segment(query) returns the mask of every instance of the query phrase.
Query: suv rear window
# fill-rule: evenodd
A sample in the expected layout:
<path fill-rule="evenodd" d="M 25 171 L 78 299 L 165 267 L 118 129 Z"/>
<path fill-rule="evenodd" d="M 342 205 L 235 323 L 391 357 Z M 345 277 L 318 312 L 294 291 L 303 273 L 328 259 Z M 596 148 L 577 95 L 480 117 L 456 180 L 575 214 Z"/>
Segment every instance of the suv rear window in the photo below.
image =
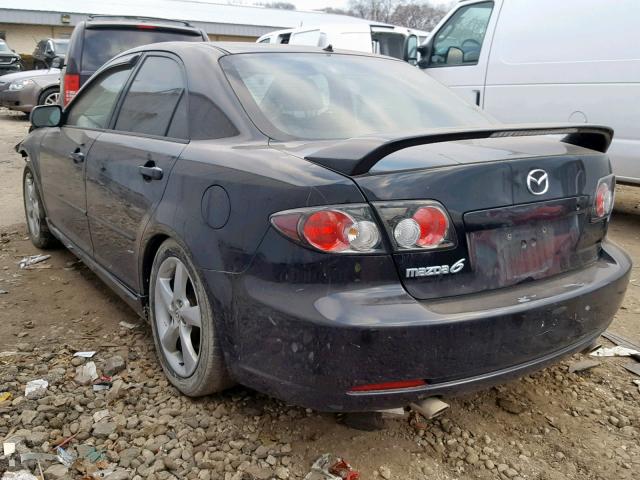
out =
<path fill-rule="evenodd" d="M 94 72 L 111 58 L 127 50 L 138 46 L 160 42 L 179 41 L 202 41 L 202 36 L 195 32 L 191 34 L 184 32 L 160 29 L 156 30 L 150 29 L 125 29 L 121 28 L 86 28 L 84 35 L 84 49 L 82 55 L 82 71 L 89 71 Z"/>

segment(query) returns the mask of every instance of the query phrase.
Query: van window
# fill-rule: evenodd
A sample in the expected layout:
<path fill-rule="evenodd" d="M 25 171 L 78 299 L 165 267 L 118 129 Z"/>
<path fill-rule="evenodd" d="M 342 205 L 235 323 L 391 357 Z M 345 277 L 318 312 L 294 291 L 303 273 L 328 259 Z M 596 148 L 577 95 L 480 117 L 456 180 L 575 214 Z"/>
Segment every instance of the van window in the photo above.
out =
<path fill-rule="evenodd" d="M 270 43 L 271 39 L 272 38 L 268 37 L 267 38 L 260 40 L 259 44 L 260 43 Z"/>
<path fill-rule="evenodd" d="M 308 31 L 296 33 L 292 34 L 291 42 L 290 43 L 299 45 L 318 46 L 320 41 L 320 30 L 313 30 L 312 31 Z"/>
<path fill-rule="evenodd" d="M 144 62 L 126 94 L 115 126 L 116 130 L 159 136 L 165 136 L 170 122 L 185 91 L 184 81 L 181 67 L 174 60 L 164 57 L 149 57 Z"/>
<path fill-rule="evenodd" d="M 485 2 L 464 6 L 457 10 L 438 32 L 434 40 L 430 61 L 430 66 L 448 66 L 477 64 L 479 59 L 482 45 L 493 8 L 493 2 Z"/>

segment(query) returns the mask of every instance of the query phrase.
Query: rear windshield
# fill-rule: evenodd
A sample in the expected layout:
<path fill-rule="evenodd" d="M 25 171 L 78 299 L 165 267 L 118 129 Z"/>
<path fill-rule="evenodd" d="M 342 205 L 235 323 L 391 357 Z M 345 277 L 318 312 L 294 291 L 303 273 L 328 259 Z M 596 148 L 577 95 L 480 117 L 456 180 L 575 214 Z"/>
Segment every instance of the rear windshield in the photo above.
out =
<path fill-rule="evenodd" d="M 388 59 L 353 55 L 302 53 L 258 53 L 225 56 L 220 61 L 243 105 L 258 127 L 267 135 L 276 139 L 338 139 L 374 134 L 399 134 L 440 127 L 484 126 L 494 122 L 474 106 L 463 101 L 455 94 L 418 69 L 403 62 Z"/>
<path fill-rule="evenodd" d="M 161 42 L 180 41 L 202 41 L 202 37 L 199 33 L 189 34 L 182 32 L 162 30 L 138 29 L 127 30 L 121 28 L 117 29 L 99 28 L 92 29 L 86 28 L 84 35 L 84 46 L 82 54 L 82 72 L 94 72 L 111 58 L 129 49 L 143 45 Z"/>

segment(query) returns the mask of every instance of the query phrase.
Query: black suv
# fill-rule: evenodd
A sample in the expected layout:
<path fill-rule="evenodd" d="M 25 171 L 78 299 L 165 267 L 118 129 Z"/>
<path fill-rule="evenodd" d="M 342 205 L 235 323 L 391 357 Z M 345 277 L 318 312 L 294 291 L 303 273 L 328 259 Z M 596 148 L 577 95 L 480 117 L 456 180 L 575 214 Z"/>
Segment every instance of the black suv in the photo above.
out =
<path fill-rule="evenodd" d="M 21 56 L 11 49 L 4 40 L 0 39 L 0 75 L 15 72 L 22 70 Z"/>
<path fill-rule="evenodd" d="M 33 65 L 34 69 L 51 69 L 54 59 L 58 58 L 64 61 L 69 43 L 69 39 L 46 38 L 39 41 L 33 53 Z"/>
<path fill-rule="evenodd" d="M 62 92 L 64 106 L 72 99 L 80 88 L 93 73 L 111 58 L 126 50 L 143 45 L 171 41 L 209 41 L 207 34 L 202 30 L 195 27 L 185 21 L 180 21 L 143 17 L 109 16 L 90 16 L 88 20 L 80 22 L 73 30 L 68 49 L 66 65 L 63 71 Z"/>

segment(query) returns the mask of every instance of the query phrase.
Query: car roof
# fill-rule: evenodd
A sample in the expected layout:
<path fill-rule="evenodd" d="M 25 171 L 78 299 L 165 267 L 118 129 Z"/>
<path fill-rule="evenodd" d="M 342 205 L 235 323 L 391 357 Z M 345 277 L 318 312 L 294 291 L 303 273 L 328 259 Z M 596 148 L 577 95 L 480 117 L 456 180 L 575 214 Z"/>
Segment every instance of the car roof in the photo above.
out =
<path fill-rule="evenodd" d="M 164 42 L 136 47 L 127 51 L 122 53 L 121 55 L 139 52 L 158 50 L 178 53 L 194 49 L 210 49 L 218 52 L 219 56 L 240 54 L 257 53 L 328 53 L 323 48 L 312 46 L 284 44 L 250 43 L 252 42 L 193 42 L 176 41 L 172 42 Z M 401 61 L 394 58 L 364 52 L 336 49 L 331 53 L 342 54 L 347 54 L 380 58 L 384 58 Z"/>

